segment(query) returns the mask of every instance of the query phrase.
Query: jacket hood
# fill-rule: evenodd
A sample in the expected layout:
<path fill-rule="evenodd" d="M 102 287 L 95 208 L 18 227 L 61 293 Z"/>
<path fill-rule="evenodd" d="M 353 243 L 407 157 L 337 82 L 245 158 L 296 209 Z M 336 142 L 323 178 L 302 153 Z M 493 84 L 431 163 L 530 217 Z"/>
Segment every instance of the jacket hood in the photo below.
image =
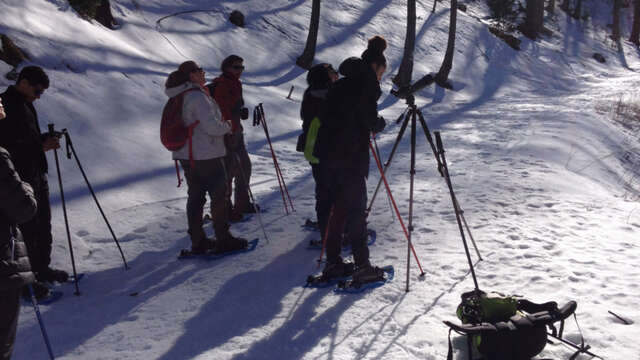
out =
<path fill-rule="evenodd" d="M 340 74 L 347 77 L 361 77 L 366 73 L 367 67 L 366 63 L 362 59 L 355 57 L 350 57 L 345 60 L 340 64 L 339 69 Z"/>
<path fill-rule="evenodd" d="M 170 98 L 172 98 L 189 89 L 194 88 L 199 88 L 199 86 L 198 85 L 191 82 L 187 82 L 185 83 L 175 87 L 167 88 L 165 90 L 165 94 Z"/>

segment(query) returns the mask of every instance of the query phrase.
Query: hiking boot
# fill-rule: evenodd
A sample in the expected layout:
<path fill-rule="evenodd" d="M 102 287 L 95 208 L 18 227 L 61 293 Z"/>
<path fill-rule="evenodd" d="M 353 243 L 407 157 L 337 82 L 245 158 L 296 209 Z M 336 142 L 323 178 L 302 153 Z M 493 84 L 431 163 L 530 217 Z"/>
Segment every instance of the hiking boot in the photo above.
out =
<path fill-rule="evenodd" d="M 242 221 L 244 218 L 244 216 L 242 212 L 235 210 L 230 210 L 229 213 L 229 219 L 228 219 L 230 223 L 236 223 Z"/>
<path fill-rule="evenodd" d="M 33 292 L 35 296 L 38 301 L 45 299 L 50 296 L 50 289 L 42 282 L 37 281 L 32 284 Z M 31 294 L 28 286 L 24 286 L 22 290 L 22 297 L 26 300 L 30 302 L 31 300 Z"/>
<path fill-rule="evenodd" d="M 69 278 L 69 274 L 65 271 L 48 267 L 42 271 L 39 271 L 36 276 L 37 280 L 43 282 L 47 282 L 51 283 L 56 282 L 62 283 L 67 282 Z"/>
<path fill-rule="evenodd" d="M 365 265 L 367 266 L 360 267 L 354 272 L 352 276 L 353 282 L 358 282 L 356 283 L 362 284 L 374 282 L 384 280 L 384 271 L 380 268 L 369 265 Z"/>
<path fill-rule="evenodd" d="M 256 208 L 258 213 L 260 210 L 260 208 L 258 204 L 250 203 L 248 203 L 242 212 L 245 214 L 252 214 L 256 213 Z"/>
<path fill-rule="evenodd" d="M 233 237 L 230 233 L 224 241 L 216 241 L 216 244 L 212 251 L 215 254 L 221 254 L 227 252 L 248 249 L 248 242 L 246 239 Z"/>
<path fill-rule="evenodd" d="M 354 264 L 349 262 L 343 262 L 341 258 L 338 262 L 332 263 L 327 263 L 324 268 L 321 276 L 327 280 L 346 277 L 351 276 L 354 272 Z"/>

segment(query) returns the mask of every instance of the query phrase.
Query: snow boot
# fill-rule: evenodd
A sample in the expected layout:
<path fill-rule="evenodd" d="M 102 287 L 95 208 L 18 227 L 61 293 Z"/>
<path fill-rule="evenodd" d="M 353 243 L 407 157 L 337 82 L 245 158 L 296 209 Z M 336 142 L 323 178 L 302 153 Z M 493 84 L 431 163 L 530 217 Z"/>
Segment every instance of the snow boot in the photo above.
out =
<path fill-rule="evenodd" d="M 355 267 L 353 263 L 349 262 L 345 262 L 340 258 L 337 262 L 327 263 L 324 268 L 322 274 L 322 278 L 326 281 L 333 279 L 346 277 L 351 276 L 354 272 Z"/>
<path fill-rule="evenodd" d="M 373 282 L 382 281 L 384 280 L 384 272 L 381 268 L 372 266 L 371 265 L 367 265 L 358 268 L 353 274 L 352 277 L 354 283 L 364 284 Z"/>
<path fill-rule="evenodd" d="M 37 281 L 31 284 L 35 296 L 38 301 L 45 299 L 50 296 L 50 290 L 43 282 Z M 23 286 L 22 291 L 22 296 L 26 301 L 31 302 L 31 294 L 29 290 L 28 286 Z"/>
<path fill-rule="evenodd" d="M 69 274 L 65 271 L 48 267 L 42 271 L 38 272 L 36 276 L 37 280 L 41 282 L 47 282 L 51 283 L 56 282 L 62 283 L 67 282 L 69 278 Z"/>
<path fill-rule="evenodd" d="M 233 237 L 229 232 L 221 239 L 219 238 L 216 242 L 215 246 L 212 250 L 212 254 L 221 254 L 227 252 L 248 249 L 248 242 L 246 239 Z"/>

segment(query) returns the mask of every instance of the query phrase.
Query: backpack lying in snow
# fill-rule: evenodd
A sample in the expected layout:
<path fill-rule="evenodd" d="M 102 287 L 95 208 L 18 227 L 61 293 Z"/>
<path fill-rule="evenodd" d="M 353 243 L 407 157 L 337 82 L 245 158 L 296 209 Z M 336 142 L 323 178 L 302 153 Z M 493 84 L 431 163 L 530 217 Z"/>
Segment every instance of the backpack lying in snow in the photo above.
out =
<path fill-rule="evenodd" d="M 528 360 L 541 352 L 548 341 L 548 335 L 578 350 L 571 359 L 580 353 L 586 353 L 593 356 L 588 350 L 590 346 L 585 346 L 583 340 L 581 345 L 577 345 L 562 338 L 564 326 L 564 320 L 575 313 L 577 305 L 576 301 L 571 301 L 559 309 L 556 302 L 549 302 L 542 304 L 537 304 L 524 299 L 493 293 L 488 294 L 479 290 L 463 293 L 461 302 L 457 309 L 457 316 L 462 322 L 461 326 L 447 321 L 443 322 L 450 327 L 449 336 L 452 330 L 466 336 L 469 349 L 469 359 L 472 359 L 473 347 L 488 360 Z M 453 359 L 452 345 L 449 337 L 449 345 L 448 360 Z M 560 328 L 559 333 L 554 326 L 555 322 L 560 322 Z M 546 332 L 548 327 L 552 333 Z"/>

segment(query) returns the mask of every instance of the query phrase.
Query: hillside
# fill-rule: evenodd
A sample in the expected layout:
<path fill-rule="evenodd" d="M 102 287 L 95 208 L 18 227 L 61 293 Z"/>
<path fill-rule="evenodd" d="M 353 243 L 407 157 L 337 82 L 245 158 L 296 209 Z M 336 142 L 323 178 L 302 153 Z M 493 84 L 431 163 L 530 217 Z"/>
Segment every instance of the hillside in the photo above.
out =
<path fill-rule="evenodd" d="M 392 216 L 387 200 L 380 196 L 368 221 L 378 237 L 370 252 L 375 265 L 395 265 L 396 279 L 384 287 L 355 296 L 337 296 L 327 289 L 303 289 L 305 276 L 316 271 L 317 252 L 306 248 L 308 240 L 320 237 L 298 226 L 314 214 L 313 181 L 308 165 L 294 147 L 300 130 L 299 110 L 306 73 L 293 63 L 303 48 L 312 4 L 301 0 L 256 0 L 248 2 L 189 0 L 110 1 L 119 27 L 114 31 L 81 19 L 63 0 L 5 0 L 0 3 L 0 32 L 11 36 L 51 77 L 51 86 L 36 104 L 43 130 L 49 122 L 68 129 L 79 156 L 129 260 L 132 270 L 124 271 L 117 251 L 74 162 L 62 158 L 62 173 L 76 261 L 87 277 L 79 284 L 84 295 L 74 298 L 71 286 L 59 288 L 66 294 L 59 302 L 41 308 L 57 358 L 70 359 L 443 359 L 447 352 L 447 329 L 442 320 L 454 320 L 460 293 L 473 288 L 449 195 L 422 134 L 418 133 L 414 246 L 427 276 L 421 281 L 412 258 L 410 293 L 404 291 L 406 244 L 398 220 Z M 515 51 L 487 31 L 488 11 L 482 2 L 470 2 L 468 12 L 458 12 L 458 32 L 450 92 L 434 86 L 421 90 L 416 100 L 432 131 L 441 131 L 457 195 L 484 259 L 475 268 L 481 288 L 523 295 L 537 301 L 577 301 L 580 326 L 594 352 L 607 359 L 635 359 L 640 349 L 632 334 L 637 325 L 625 326 L 608 314 L 608 309 L 638 322 L 640 289 L 638 233 L 640 226 L 637 133 L 611 120 L 620 97 L 635 99 L 639 52 L 625 42 L 620 53 L 606 37 L 609 10 L 598 0 L 585 3 L 593 17 L 580 23 L 560 11 L 546 24 L 554 34 L 534 42 L 523 37 L 522 51 Z M 218 74 L 221 60 L 232 52 L 245 58 L 244 101 L 251 107 L 263 102 L 276 152 L 297 212 L 285 217 L 268 145 L 261 129 L 245 125 L 245 136 L 253 164 L 252 189 L 262 207 L 270 242 L 262 238 L 257 251 L 210 263 L 176 261 L 178 250 L 188 245 L 184 187 L 176 188 L 175 168 L 157 136 L 166 76 L 181 62 L 193 58 L 207 70 L 207 80 Z M 377 140 L 384 158 L 388 157 L 400 127 L 394 121 L 407 105 L 388 93 L 402 56 L 405 31 L 404 2 L 380 1 L 323 2 L 316 60 L 337 65 L 347 56 L 360 56 L 369 37 L 377 33 L 387 38 L 389 67 L 383 78 L 379 110 L 390 124 Z M 447 41 L 449 8 L 442 2 L 431 15 L 432 2 L 419 1 L 414 80 L 439 68 Z M 14 359 L 44 358 L 46 352 L 32 308 L 22 307 Z M 403 217 L 408 215 L 410 145 L 405 135 L 388 176 Z M 49 155 L 55 242 L 53 265 L 71 270 L 53 157 Z M 232 227 L 233 233 L 249 238 L 263 235 L 256 219 Z M 573 351 L 558 344 L 548 345 L 539 358 L 568 359 Z M 248 26 L 238 29 L 225 19 L 234 8 L 245 12 Z M 370 197 L 380 176 L 372 161 L 368 185 Z M 455 336 L 456 359 L 466 359 L 465 341 Z M 567 323 L 567 333 L 574 342 L 580 339 L 575 323 Z M 608 59 L 603 65 L 591 58 L 596 51 Z M 12 83 L 0 76 L 0 89 Z M 292 99 L 285 99 L 293 85 Z"/>

